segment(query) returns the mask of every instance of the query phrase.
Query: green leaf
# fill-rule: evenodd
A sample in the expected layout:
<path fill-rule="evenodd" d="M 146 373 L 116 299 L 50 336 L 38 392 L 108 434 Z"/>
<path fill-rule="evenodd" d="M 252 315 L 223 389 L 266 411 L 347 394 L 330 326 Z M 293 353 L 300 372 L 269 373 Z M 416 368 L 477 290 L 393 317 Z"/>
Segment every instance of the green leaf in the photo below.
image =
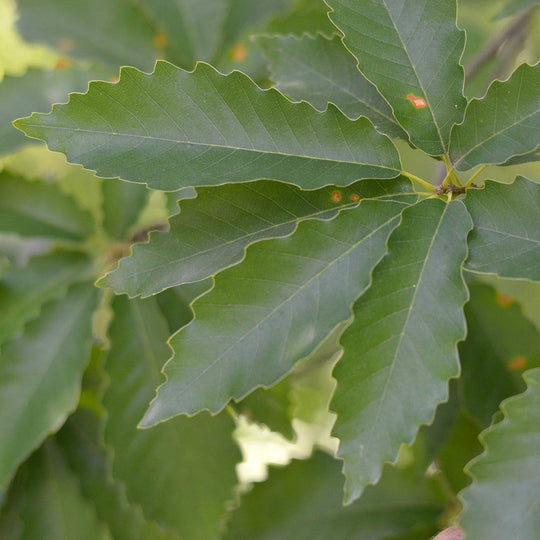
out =
<path fill-rule="evenodd" d="M 540 281 L 540 185 L 518 176 L 512 185 L 506 185 L 491 181 L 487 182 L 483 191 L 469 190 L 465 202 L 474 224 L 474 229 L 469 238 L 469 256 L 466 263 L 467 270 L 485 273 L 494 273 L 502 277 L 521 278 Z"/>
<path fill-rule="evenodd" d="M 93 507 L 82 496 L 78 480 L 63 459 L 54 441 L 48 440 L 23 466 L 17 475 L 11 488 L 6 505 L 0 517 L 0 536 L 6 540 L 113 540 L 105 525 L 98 521 Z"/>
<path fill-rule="evenodd" d="M 325 110 L 330 102 L 336 105 L 350 118 L 367 117 L 380 132 L 392 137 L 409 138 L 393 116 L 392 109 L 379 93 L 374 85 L 365 78 L 357 69 L 355 60 L 344 47 L 339 36 L 328 39 L 320 34 L 315 37 L 304 35 L 300 38 L 290 36 L 258 37 L 256 43 L 262 47 L 271 64 L 270 69 L 272 78 L 279 90 L 295 100 L 306 100 L 319 110 Z"/>
<path fill-rule="evenodd" d="M 96 72 L 71 67 L 53 71 L 48 70 L 30 69 L 24 75 L 17 77 L 5 76 L 0 83 L 0 101 L 2 105 L 0 112 L 0 154 L 12 152 L 24 144 L 31 142 L 12 126 L 12 121 L 36 111 L 48 108 L 51 103 L 66 101 L 69 92 L 78 91 L 85 91 L 89 80 L 96 77 Z"/>
<path fill-rule="evenodd" d="M 286 184 L 268 181 L 197 189 L 198 197 L 180 202 L 181 212 L 170 220 L 170 230 L 163 233 L 153 233 L 149 243 L 133 246 L 133 255 L 121 261 L 118 269 L 100 280 L 99 285 L 111 286 L 117 293 L 127 292 L 131 296 L 149 296 L 174 285 L 201 280 L 237 263 L 243 258 L 246 247 L 253 242 L 263 239 L 290 235 L 302 219 L 328 219 L 335 216 L 338 209 L 355 206 L 355 198 L 382 198 L 401 197 L 405 201 L 415 199 L 409 180 L 402 177 L 395 180 L 375 181 L 370 180 L 362 181 L 344 189 L 338 189 L 334 186 L 306 192 Z"/>
<path fill-rule="evenodd" d="M 397 0 L 375 0 L 368 3 L 351 0 L 327 0 L 328 5 L 333 9 L 329 17 L 344 34 L 344 43 L 357 59 L 360 71 L 373 83 L 391 106 L 397 119 L 409 134 L 412 144 L 432 155 L 441 155 L 447 152 L 451 126 L 461 121 L 466 103 L 462 93 L 464 79 L 463 70 L 459 63 L 464 46 L 464 33 L 456 27 L 456 2 L 452 0 L 435 1 Z"/>
<path fill-rule="evenodd" d="M 437 405 L 448 398 L 448 379 L 459 374 L 457 342 L 464 339 L 466 331 L 463 307 L 468 295 L 461 273 L 461 266 L 466 256 L 466 238 L 472 224 L 462 201 L 443 202 L 439 199 L 426 199 L 403 211 L 401 224 L 388 239 L 388 254 L 375 269 L 371 286 L 354 306 L 354 320 L 340 340 L 345 352 L 334 370 L 337 388 L 330 408 L 339 415 L 333 432 L 341 440 L 338 454 L 344 461 L 344 472 L 346 477 L 345 500 L 349 502 L 359 497 L 366 484 L 378 482 L 384 462 L 396 460 L 401 443 L 412 443 L 420 425 L 430 423 Z"/>
<path fill-rule="evenodd" d="M 314 34 L 319 32 L 329 36 L 337 33 L 338 31 L 328 18 L 328 7 L 321 1 L 305 0 L 307 1 L 296 2 L 295 8 L 284 16 L 278 16 L 269 21 L 263 30 L 267 34 L 279 34 L 283 35 L 292 34 L 300 36 L 306 33 Z"/>
<path fill-rule="evenodd" d="M 488 286 L 474 283 L 469 286 L 471 298 L 465 309 L 468 331 L 467 340 L 460 344 L 459 352 L 462 369 L 462 375 L 460 379 L 461 391 L 464 406 L 482 427 L 488 427 L 502 400 L 525 390 L 525 385 L 520 373 L 526 369 L 540 366 L 540 333 L 532 323 L 523 316 L 520 306 L 514 302 L 507 303 L 507 298 L 496 294 L 495 290 Z"/>
<path fill-rule="evenodd" d="M 524 10 L 532 7 L 539 4 L 538 0 L 507 0 L 505 3 L 505 7 L 496 15 L 495 19 L 501 19 L 517 13 Z"/>
<path fill-rule="evenodd" d="M 538 473 L 540 466 L 540 367 L 524 373 L 524 377 L 528 385 L 527 392 L 504 401 L 501 407 L 505 416 L 504 420 L 483 432 L 481 438 L 486 451 L 469 465 L 468 471 L 473 477 L 473 484 L 463 492 L 462 497 L 465 508 L 460 523 L 466 534 L 467 539 L 474 540 L 519 538 L 519 540 L 536 540 L 540 529 L 540 479 Z"/>
<path fill-rule="evenodd" d="M 88 362 L 92 337 L 91 318 L 97 302 L 97 295 L 94 287 L 89 282 L 72 286 L 66 296 L 48 304 L 43 310 L 40 318 L 29 323 L 20 337 L 3 345 L 0 358 L 0 486 L 4 487 L 16 468 L 47 435 L 57 430 L 64 422 L 68 414 L 75 408 L 78 401 L 82 374 Z"/>
<path fill-rule="evenodd" d="M 457 170 L 466 170 L 481 164 L 503 164 L 512 157 L 529 153 L 538 146 L 538 134 L 540 130 L 540 107 L 537 90 L 540 85 L 540 63 L 533 66 L 522 64 L 506 82 L 496 81 L 491 85 L 483 99 L 474 99 L 467 105 L 464 122 L 454 128 L 451 135 L 450 156 L 452 162 Z"/>
<path fill-rule="evenodd" d="M 72 197 L 63 193 L 57 185 L 36 181 L 30 181 L 3 171 L 0 175 L 0 191 L 3 195 L 0 199 L 0 231 L 13 232 L 23 236 L 52 238 L 77 241 L 85 238 L 94 230 L 94 224 L 92 216 L 89 212 L 81 209 Z"/>
<path fill-rule="evenodd" d="M 64 458 L 79 479 L 83 495 L 94 503 L 97 517 L 108 526 L 115 540 L 177 540 L 177 536 L 156 523 L 145 521 L 139 506 L 128 504 L 122 486 L 111 478 L 110 464 L 111 459 L 101 440 L 102 424 L 94 413 L 84 409 L 80 409 L 71 416 L 55 438 Z"/>
<path fill-rule="evenodd" d="M 64 296 L 69 285 L 74 282 L 90 278 L 91 262 L 86 256 L 81 253 L 60 251 L 43 256 L 31 258 L 25 268 L 15 268 L 0 281 L 0 344 L 15 336 L 27 322 L 37 317 L 42 306 L 47 302 Z"/>
<path fill-rule="evenodd" d="M 120 181 L 112 179 L 107 179 L 103 181 L 102 189 L 103 191 L 103 224 L 106 231 L 111 237 L 117 240 L 125 240 L 138 218 L 140 213 L 146 204 L 148 200 L 149 191 L 143 186 Z"/>
<path fill-rule="evenodd" d="M 208 65 L 200 63 L 193 72 L 186 72 L 165 62 L 157 62 L 154 73 L 149 76 L 132 68 L 123 68 L 119 84 L 92 82 L 87 94 L 72 94 L 68 104 L 55 106 L 51 114 L 35 114 L 15 124 L 30 136 L 46 140 L 50 148 L 65 153 L 69 160 L 96 170 L 99 175 L 146 183 L 152 188 L 173 191 L 187 186 L 210 185 L 266 178 L 285 181 L 310 189 L 334 183 L 344 185 L 361 178 L 394 178 L 400 169 L 399 156 L 391 141 L 377 132 L 365 117 L 352 122 L 333 107 L 325 113 L 317 112 L 306 103 L 292 104 L 274 88 L 263 92 L 244 74 L 236 71 L 224 77 Z"/>
<path fill-rule="evenodd" d="M 269 386 L 289 372 L 297 361 L 311 353 L 340 322 L 349 319 L 351 305 L 368 284 L 371 270 L 385 253 L 385 243 L 389 233 L 397 225 L 404 203 L 365 200 L 355 209 L 343 211 L 331 221 L 307 221 L 300 223 L 296 233 L 288 238 L 265 241 L 250 246 L 242 264 L 224 271 L 216 276 L 214 289 L 193 304 L 196 316 L 193 322 L 172 337 L 170 343 L 175 353 L 165 367 L 166 381 L 160 388 L 140 425 L 149 426 L 179 414 L 192 414 L 206 408 L 213 413 L 220 411 L 231 398 L 240 399 L 259 386 Z"/>
<path fill-rule="evenodd" d="M 411 468 L 407 469 L 386 468 L 384 477 L 379 484 L 368 488 L 360 500 L 347 507 L 341 505 L 341 477 L 339 473 L 339 462 L 327 455 L 317 451 L 309 460 L 295 461 L 286 468 L 272 470 L 267 481 L 255 485 L 251 491 L 242 497 L 240 509 L 233 513 L 225 539 L 276 540 L 348 540 L 353 538 L 359 540 L 384 539 L 405 533 L 409 528 L 422 524 L 431 524 L 442 514 L 445 504 L 445 496 L 442 489 L 433 478 L 423 477 Z"/>
<path fill-rule="evenodd" d="M 114 451 L 113 476 L 125 484 L 129 502 L 141 505 L 144 515 L 148 518 L 176 530 L 182 538 L 206 540 L 217 536 L 227 501 L 232 498 L 232 492 L 236 482 L 235 465 L 240 459 L 240 453 L 232 439 L 233 423 L 227 414 L 213 418 L 205 414 L 192 418 L 178 418 L 149 430 L 137 430 L 137 423 L 161 378 L 160 370 L 170 351 L 165 341 L 169 334 L 166 322 L 158 307 L 155 299 L 129 300 L 123 295 L 113 301 L 114 317 L 110 332 L 111 349 L 105 365 L 111 382 L 102 400 L 108 414 L 104 440 Z"/>

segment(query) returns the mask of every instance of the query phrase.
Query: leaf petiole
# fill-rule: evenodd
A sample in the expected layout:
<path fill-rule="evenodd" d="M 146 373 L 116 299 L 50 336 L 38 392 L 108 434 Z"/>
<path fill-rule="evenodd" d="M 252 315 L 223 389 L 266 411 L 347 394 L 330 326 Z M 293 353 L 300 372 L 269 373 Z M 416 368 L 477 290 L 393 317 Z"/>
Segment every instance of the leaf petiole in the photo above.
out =
<path fill-rule="evenodd" d="M 405 176 L 411 180 L 418 183 L 428 190 L 433 193 L 435 193 L 435 186 L 413 174 L 403 171 L 400 173 Z"/>

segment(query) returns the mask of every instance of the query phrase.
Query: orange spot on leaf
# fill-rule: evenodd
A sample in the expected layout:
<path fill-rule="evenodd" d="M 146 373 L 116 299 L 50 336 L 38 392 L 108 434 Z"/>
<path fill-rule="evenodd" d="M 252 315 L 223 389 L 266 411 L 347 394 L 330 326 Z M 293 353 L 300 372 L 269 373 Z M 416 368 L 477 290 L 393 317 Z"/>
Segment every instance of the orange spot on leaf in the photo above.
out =
<path fill-rule="evenodd" d="M 427 105 L 426 101 L 422 98 L 414 95 L 415 94 L 409 93 L 406 97 L 413 105 L 416 109 L 423 108 L 425 108 Z"/>
<path fill-rule="evenodd" d="M 113 83 L 117 83 L 119 81 L 119 77 L 117 76 L 113 76 L 108 80 Z"/>
<path fill-rule="evenodd" d="M 243 62 L 246 60 L 247 56 L 247 49 L 245 44 L 241 42 L 234 45 L 234 46 L 232 50 L 232 59 L 236 62 Z"/>
<path fill-rule="evenodd" d="M 509 360 L 507 364 L 508 368 L 512 371 L 518 371 L 522 370 L 526 368 L 528 364 L 528 360 L 525 356 L 519 355 L 518 355 Z"/>
<path fill-rule="evenodd" d="M 506 307 L 511 305 L 516 301 L 513 297 L 499 293 L 496 297 L 496 301 L 498 305 L 502 307 Z"/>
<path fill-rule="evenodd" d="M 360 196 L 358 194 L 354 193 L 350 195 L 350 199 L 354 202 L 358 202 L 360 200 Z"/>
<path fill-rule="evenodd" d="M 153 40 L 155 47 L 159 48 L 160 49 L 164 48 L 167 44 L 168 43 L 168 39 L 166 34 L 159 32 L 154 35 Z"/>
<path fill-rule="evenodd" d="M 71 66 L 72 63 L 70 59 L 65 57 L 60 57 L 57 61 L 55 65 L 55 69 L 58 70 L 62 70 L 67 68 Z"/>
<path fill-rule="evenodd" d="M 342 199 L 342 195 L 340 191 L 335 191 L 331 193 L 331 198 L 334 202 L 339 203 Z"/>

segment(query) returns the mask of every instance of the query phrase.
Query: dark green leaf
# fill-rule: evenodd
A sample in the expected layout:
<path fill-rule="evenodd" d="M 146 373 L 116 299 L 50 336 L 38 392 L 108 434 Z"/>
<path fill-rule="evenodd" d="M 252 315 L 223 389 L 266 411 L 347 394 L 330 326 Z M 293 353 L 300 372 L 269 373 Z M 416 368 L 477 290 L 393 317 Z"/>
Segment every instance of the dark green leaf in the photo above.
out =
<path fill-rule="evenodd" d="M 103 224 L 106 231 L 111 237 L 117 240 L 126 240 L 131 229 L 135 224 L 141 211 L 147 203 L 149 191 L 143 186 L 111 179 L 107 179 L 103 181 Z"/>
<path fill-rule="evenodd" d="M 329 102 L 336 104 L 349 118 L 367 117 L 379 131 L 391 137 L 409 138 L 393 116 L 392 109 L 379 93 L 374 85 L 370 82 L 358 71 L 354 57 L 346 50 L 338 36 L 330 40 L 320 35 L 313 37 L 304 34 L 301 38 L 290 36 L 258 37 L 256 43 L 262 47 L 271 64 L 271 77 L 280 91 L 296 100 L 306 100 L 319 110 L 325 110 Z"/>
<path fill-rule="evenodd" d="M 447 153 L 450 131 L 453 125 L 461 121 L 466 102 L 462 94 L 464 77 L 462 68 L 459 64 L 465 41 L 464 33 L 456 27 L 456 2 L 452 0 L 433 1 L 401 0 L 376 0 L 368 2 L 358 2 L 354 0 L 327 0 L 333 10 L 330 15 L 331 19 L 344 34 L 344 43 L 357 59 L 360 71 L 375 84 L 379 91 L 392 107 L 396 118 L 409 134 L 412 143 L 432 156 Z"/>
<path fill-rule="evenodd" d="M 57 185 L 36 181 L 29 181 L 19 176 L 15 176 L 5 171 L 0 173 L 0 231 L 13 232 L 23 236 L 51 238 L 69 240 L 81 240 L 88 236 L 93 231 L 94 225 L 92 214 L 80 208 L 72 197 L 62 192 Z"/>
<path fill-rule="evenodd" d="M 44 303 L 57 298 L 64 296 L 69 285 L 76 281 L 90 278 L 91 261 L 81 253 L 71 252 L 55 252 L 49 255 L 32 258 L 24 269 L 15 268 L 0 281 L 0 344 L 15 336 L 26 323 L 37 316 Z"/>
<path fill-rule="evenodd" d="M 397 224 L 404 204 L 391 201 L 375 201 L 365 200 L 355 209 L 343 211 L 331 221 L 307 221 L 300 223 L 295 234 L 287 238 L 266 241 L 251 245 L 242 264 L 224 271 L 216 277 L 214 289 L 194 303 L 195 320 L 172 337 L 170 343 L 175 353 L 164 369 L 168 379 L 160 388 L 142 422 L 145 427 L 182 413 L 192 414 L 205 408 L 214 413 L 221 410 L 231 398 L 240 399 L 259 386 L 269 386 L 289 372 L 297 361 L 311 353 L 338 324 L 350 317 L 350 306 L 369 283 L 371 269 L 385 253 L 388 234 Z"/>
<path fill-rule="evenodd" d="M 93 82 L 87 94 L 72 94 L 68 104 L 55 106 L 51 114 L 37 114 L 17 121 L 16 125 L 30 136 L 46 140 L 51 149 L 64 152 L 70 161 L 80 163 L 104 176 L 146 183 L 153 188 L 173 191 L 187 186 L 210 185 L 266 178 L 285 181 L 310 189 L 334 183 L 345 185 L 362 178 L 394 178 L 401 168 L 397 151 L 389 139 L 377 133 L 367 119 L 350 120 L 333 107 L 325 113 L 317 112 L 306 103 L 292 104 L 276 90 L 261 91 L 245 74 L 236 71 L 225 77 L 206 64 L 198 64 L 194 72 L 186 72 L 165 62 L 158 62 L 152 75 L 146 75 L 132 68 L 123 68 L 119 84 Z"/>
<path fill-rule="evenodd" d="M 50 303 L 43 309 L 40 318 L 29 323 L 18 338 L 3 345 L 0 354 L 0 486 L 4 487 L 18 466 L 39 444 L 47 435 L 57 430 L 64 422 L 68 414 L 75 408 L 79 398 L 80 383 L 84 369 L 88 363 L 92 337 L 91 318 L 97 302 L 97 292 L 89 282 L 72 286 L 65 297 Z"/>
<path fill-rule="evenodd" d="M 85 91 L 89 80 L 98 77 L 96 72 L 69 67 L 71 68 L 52 71 L 48 70 L 31 69 L 23 75 L 18 77 L 5 76 L 0 83 L 0 102 L 2 106 L 0 110 L 0 154 L 12 152 L 24 144 L 31 142 L 12 126 L 12 121 L 20 117 L 26 116 L 34 111 L 46 109 L 53 103 L 67 101 L 68 92 L 79 91 Z"/>
<path fill-rule="evenodd" d="M 78 481 L 63 459 L 54 441 L 48 440 L 22 467 L 16 477 L 9 493 L 7 504 L 0 516 L 0 536 L 5 540 L 113 540 L 105 525 L 98 521 L 94 509 L 82 495 Z"/>
<path fill-rule="evenodd" d="M 442 489 L 433 478 L 425 478 L 413 469 L 387 468 L 379 485 L 368 488 L 360 500 L 347 507 L 342 506 L 340 500 L 342 488 L 338 461 L 318 451 L 308 461 L 295 461 L 288 467 L 271 471 L 269 479 L 263 483 L 254 485 L 252 491 L 242 497 L 240 509 L 232 516 L 225 539 L 281 540 L 377 540 L 404 533 L 412 527 L 424 523 L 434 523 L 444 510 L 445 496 Z"/>
<path fill-rule="evenodd" d="M 538 134 L 540 130 L 540 105 L 537 90 L 540 86 L 540 65 L 531 66 L 523 63 L 506 82 L 494 81 L 483 99 L 474 99 L 468 104 L 463 123 L 452 129 L 450 152 L 451 161 L 458 170 L 466 170 L 481 164 L 502 164 L 514 156 L 528 154 L 538 146 Z"/>
<path fill-rule="evenodd" d="M 488 427 L 502 400 L 525 390 L 525 385 L 521 376 L 522 370 L 540 366 L 540 333 L 533 324 L 524 317 L 518 305 L 497 294 L 492 287 L 472 283 L 469 287 L 471 298 L 465 309 L 468 331 L 467 340 L 460 344 L 459 351 L 462 368 L 462 375 L 460 381 L 464 406 L 482 427 Z"/>
<path fill-rule="evenodd" d="M 463 307 L 468 295 L 461 273 L 461 266 L 466 256 L 466 237 L 472 225 L 463 202 L 446 203 L 438 199 L 426 199 L 403 211 L 401 224 L 391 235 L 388 242 L 388 254 L 375 269 L 371 286 L 354 306 L 354 319 L 340 340 L 345 352 L 333 371 L 338 385 L 330 408 L 338 414 L 334 434 L 341 440 L 338 455 L 343 458 L 346 480 L 345 499 L 349 502 L 359 497 L 366 484 L 378 482 L 384 462 L 396 460 L 401 443 L 412 443 L 420 425 L 431 423 L 437 405 L 448 398 L 448 379 L 459 374 L 457 342 L 463 339 L 466 333 Z"/>
<path fill-rule="evenodd" d="M 111 382 L 102 401 L 109 412 L 104 439 L 114 452 L 113 475 L 126 485 L 126 492 L 129 502 L 141 505 L 146 518 L 162 523 L 177 531 L 182 538 L 203 540 L 216 537 L 225 511 L 225 504 L 232 496 L 232 490 L 236 483 L 235 465 L 240 459 L 239 451 L 232 439 L 233 422 L 226 414 L 212 419 L 205 414 L 192 418 L 178 418 L 145 431 L 137 430 L 137 423 L 161 378 L 160 370 L 170 352 L 165 340 L 169 334 L 166 322 L 154 299 L 129 301 L 124 295 L 115 298 L 113 305 L 115 315 L 110 331 L 111 347 L 106 367 Z"/>
<path fill-rule="evenodd" d="M 295 9 L 284 16 L 278 16 L 272 19 L 264 28 L 264 32 L 268 34 L 279 34 L 283 35 L 292 34 L 300 36 L 306 33 L 315 34 L 319 32 L 329 36 L 337 33 L 338 31 L 327 16 L 328 8 L 322 0 L 313 1 L 311 0 L 296 2 Z"/>
<path fill-rule="evenodd" d="M 524 373 L 528 387 L 526 392 L 505 401 L 502 406 L 505 417 L 503 421 L 485 430 L 481 437 L 486 450 L 483 454 L 473 461 L 467 470 L 473 478 L 473 483 L 461 494 L 465 509 L 460 521 L 468 540 L 501 539 L 537 540 L 540 527 L 540 477 L 538 473 L 540 466 L 540 367 Z"/>
<path fill-rule="evenodd" d="M 399 197 L 408 202 L 415 198 L 409 181 L 401 177 L 395 180 L 376 181 L 365 180 L 344 189 L 332 187 L 306 192 L 286 184 L 268 181 L 197 189 L 199 197 L 181 202 L 181 213 L 170 220 L 170 231 L 152 234 L 149 243 L 134 246 L 132 256 L 121 261 L 119 268 L 101 280 L 100 285 L 111 286 L 117 293 L 126 292 L 131 296 L 149 296 L 174 285 L 204 279 L 242 260 L 247 245 L 262 239 L 290 235 L 302 219 L 328 219 L 335 216 L 338 209 L 355 206 L 355 198 L 384 198 Z"/>
<path fill-rule="evenodd" d="M 488 181 L 483 191 L 469 190 L 465 202 L 474 223 L 474 228 L 469 238 L 469 255 L 465 267 L 471 271 L 497 274 L 502 277 L 521 278 L 540 281 L 540 185 L 519 176 L 511 186 Z"/>

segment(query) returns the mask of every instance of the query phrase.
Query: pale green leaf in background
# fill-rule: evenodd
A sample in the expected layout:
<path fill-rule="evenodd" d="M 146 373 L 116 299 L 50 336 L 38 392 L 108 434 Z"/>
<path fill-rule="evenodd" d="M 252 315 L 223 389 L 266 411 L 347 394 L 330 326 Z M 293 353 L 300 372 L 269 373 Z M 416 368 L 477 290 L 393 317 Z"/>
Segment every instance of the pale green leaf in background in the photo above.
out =
<path fill-rule="evenodd" d="M 69 240 L 82 240 L 94 231 L 94 223 L 92 215 L 87 211 L 81 209 L 72 197 L 62 192 L 57 185 L 50 184 L 40 181 L 30 181 L 2 170 L 0 174 L 0 231 L 10 232 L 29 237 L 39 237 Z"/>
<path fill-rule="evenodd" d="M 357 208 L 342 211 L 331 221 L 303 221 L 289 238 L 264 241 L 251 245 L 242 264 L 224 271 L 216 276 L 214 289 L 193 304 L 196 319 L 171 338 L 170 343 L 175 353 L 164 369 L 168 380 L 160 387 L 141 424 L 146 427 L 180 414 L 193 414 L 205 408 L 214 413 L 220 411 L 231 398 L 240 399 L 259 386 L 269 386 L 290 371 L 296 362 L 311 353 L 337 325 L 350 317 L 352 304 L 368 284 L 371 270 L 385 253 L 388 234 L 398 224 L 400 211 L 407 205 L 393 201 L 375 201 L 365 200 Z"/>
<path fill-rule="evenodd" d="M 447 154 L 450 131 L 453 125 L 461 121 L 466 103 L 463 93 L 464 74 L 459 62 L 464 47 L 465 35 L 456 26 L 456 0 L 378 0 L 367 2 L 359 2 L 355 0 L 326 0 L 331 9 L 330 18 L 344 34 L 344 43 L 358 61 L 358 67 L 365 77 L 373 83 L 391 106 L 397 119 L 408 133 L 413 144 L 431 155 Z"/>
<path fill-rule="evenodd" d="M 105 524 L 99 521 L 91 502 L 83 497 L 78 479 L 68 466 L 54 441 L 49 440 L 22 466 L 11 487 L 6 504 L 0 515 L 0 537 L 4 540 L 111 540 L 113 539 Z"/>
<path fill-rule="evenodd" d="M 391 108 L 379 93 L 374 85 L 365 78 L 357 69 L 355 59 L 343 45 L 338 35 L 330 39 L 320 35 L 313 37 L 304 34 L 300 39 L 294 36 L 258 36 L 256 42 L 263 50 L 270 62 L 270 73 L 275 85 L 281 92 L 295 100 L 305 100 L 319 110 L 325 110 L 329 102 L 336 104 L 349 118 L 367 117 L 379 131 L 393 138 L 400 137 L 407 140 L 408 136 L 394 118 Z"/>
<path fill-rule="evenodd" d="M 435 531 L 435 523 L 444 510 L 446 497 L 442 488 L 434 478 L 426 478 L 412 468 L 400 469 L 387 467 L 380 483 L 367 489 L 360 500 L 345 508 L 341 503 L 342 479 L 339 473 L 339 462 L 331 457 L 317 451 L 309 460 L 295 461 L 286 468 L 272 470 L 267 481 L 255 485 L 250 492 L 241 497 L 240 506 L 231 519 L 225 539 L 230 540 L 329 540 L 381 540 L 405 533 L 412 527 L 423 525 L 427 527 L 424 538 Z"/>
<path fill-rule="evenodd" d="M 160 370 L 171 352 L 165 341 L 169 334 L 166 321 L 154 298 L 143 300 L 129 300 L 124 296 L 117 296 L 113 303 L 114 317 L 110 331 L 111 348 L 105 366 L 111 382 L 102 401 L 108 413 L 104 442 L 114 451 L 113 477 L 125 483 L 128 502 L 140 505 L 146 518 L 161 523 L 174 530 L 183 538 L 205 540 L 216 537 L 220 529 L 227 501 L 231 500 L 236 482 L 235 466 L 240 460 L 240 453 L 232 438 L 233 422 L 227 414 L 212 418 L 206 414 L 191 418 L 178 418 L 149 430 L 137 430 L 137 424 L 161 379 Z"/>
<path fill-rule="evenodd" d="M 466 264 L 466 269 L 477 272 L 497 274 L 502 277 L 528 279 L 540 282 L 540 185 L 518 176 L 512 185 L 506 185 L 491 181 L 486 183 L 484 190 L 469 190 L 465 202 L 475 227 L 469 237 L 469 254 Z"/>
<path fill-rule="evenodd" d="M 474 482 L 460 495 L 464 505 L 464 513 L 460 519 L 460 524 L 465 531 L 467 540 L 506 540 L 510 539 L 529 540 L 537 540 L 540 526 L 540 445 L 540 367 L 524 373 L 524 377 L 528 387 L 524 393 L 505 400 L 501 407 L 505 417 L 502 421 L 483 432 L 481 438 L 486 451 L 468 466 L 468 470 Z"/>
<path fill-rule="evenodd" d="M 504 18 L 539 4 L 538 0 L 507 0 L 505 3 L 505 7 L 496 15 L 496 19 Z"/>
<path fill-rule="evenodd" d="M 244 74 L 236 71 L 225 77 L 206 64 L 198 64 L 194 72 L 186 72 L 165 62 L 158 62 L 152 75 L 144 74 L 132 68 L 123 68 L 118 84 L 93 82 L 87 94 L 73 94 L 68 104 L 55 106 L 51 114 L 36 114 L 16 122 L 16 126 L 32 137 L 46 140 L 50 149 L 64 152 L 70 162 L 80 163 L 103 176 L 147 183 L 149 187 L 171 191 L 184 187 L 246 181 L 264 178 L 286 181 L 308 189 L 334 184 L 347 185 L 362 178 L 395 178 L 401 168 L 398 153 L 391 141 L 376 131 L 367 119 L 350 120 L 333 107 L 321 114 L 306 103 L 293 104 L 275 89 L 262 91 Z"/>
<path fill-rule="evenodd" d="M 21 335 L 14 340 L 3 344 L 0 353 L 0 486 L 4 487 L 18 466 L 42 441 L 47 435 L 59 429 L 69 414 L 78 403 L 82 374 L 89 360 L 92 335 L 92 314 L 97 304 L 97 292 L 90 282 L 72 286 L 64 297 L 49 303 L 43 308 L 40 318 L 29 323 Z"/>
<path fill-rule="evenodd" d="M 481 164 L 503 164 L 513 157 L 529 153 L 538 147 L 540 128 L 540 100 L 538 94 L 540 83 L 540 63 L 533 66 L 522 64 L 506 82 L 494 81 L 484 98 L 472 100 L 467 107 L 463 123 L 452 129 L 450 147 L 450 157 L 453 164 L 458 170 L 466 170 Z"/>
<path fill-rule="evenodd" d="M 345 500 L 350 502 L 358 498 L 367 484 L 378 482 L 384 461 L 395 462 L 401 443 L 412 443 L 420 425 L 432 422 L 437 405 L 448 398 L 448 380 L 459 375 L 457 342 L 464 339 L 466 331 L 463 306 L 469 296 L 461 274 L 461 266 L 466 256 L 466 238 L 472 224 L 462 201 L 443 202 L 437 199 L 426 199 L 403 211 L 401 224 L 388 239 L 388 254 L 375 269 L 371 286 L 354 306 L 354 319 L 340 340 L 345 352 L 333 371 L 338 385 L 330 409 L 339 415 L 333 433 L 341 440 L 338 454 L 344 461 L 344 473 L 346 477 Z"/>
<path fill-rule="evenodd" d="M 126 292 L 131 296 L 148 296 L 175 285 L 204 279 L 227 267 L 240 262 L 248 245 L 262 239 L 290 235 L 302 219 L 331 219 L 339 209 L 354 207 L 362 198 L 393 198 L 413 202 L 416 198 L 408 180 L 401 177 L 394 180 L 369 180 L 361 181 L 343 189 L 333 186 L 312 191 L 303 191 L 291 185 L 268 181 L 228 185 L 197 189 L 197 199 L 190 199 L 180 202 L 181 212 L 170 220 L 170 231 L 151 234 L 149 243 L 133 246 L 133 255 L 120 261 L 119 268 L 100 280 L 99 285 L 111 286 L 117 293 Z"/>

